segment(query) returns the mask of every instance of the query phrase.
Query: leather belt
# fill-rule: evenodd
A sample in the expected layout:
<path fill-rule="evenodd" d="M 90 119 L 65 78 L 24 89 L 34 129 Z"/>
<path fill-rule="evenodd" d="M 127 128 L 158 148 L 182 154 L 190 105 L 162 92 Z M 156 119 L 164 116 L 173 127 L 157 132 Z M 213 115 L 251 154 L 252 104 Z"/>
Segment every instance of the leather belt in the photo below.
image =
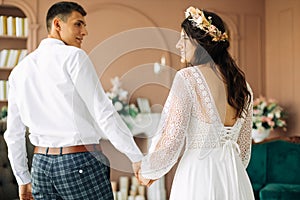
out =
<path fill-rule="evenodd" d="M 51 147 L 40 147 L 36 146 L 34 149 L 34 153 L 36 154 L 53 155 L 60 155 L 76 153 L 85 152 L 93 152 L 102 151 L 101 148 L 100 144 L 90 144 L 88 145 L 81 145 L 65 147 L 59 147 L 55 148 Z"/>

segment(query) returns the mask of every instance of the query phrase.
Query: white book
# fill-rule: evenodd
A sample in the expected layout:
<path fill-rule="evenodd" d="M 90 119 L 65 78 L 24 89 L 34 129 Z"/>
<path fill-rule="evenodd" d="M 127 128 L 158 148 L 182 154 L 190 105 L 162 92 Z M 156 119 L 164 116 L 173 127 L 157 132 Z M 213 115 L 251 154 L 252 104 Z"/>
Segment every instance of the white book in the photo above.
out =
<path fill-rule="evenodd" d="M 3 96 L 4 100 L 7 100 L 7 96 L 8 98 L 7 93 L 7 81 L 5 80 L 3 80 Z"/>
<path fill-rule="evenodd" d="M 6 92 L 7 98 L 8 100 L 9 90 L 9 81 L 6 81 Z"/>
<path fill-rule="evenodd" d="M 4 81 L 2 80 L 0 80 L 0 100 L 4 100 Z"/>
<path fill-rule="evenodd" d="M 16 22 L 16 35 L 17 37 L 21 37 L 24 36 L 24 18 L 18 17 L 15 18 Z"/>
<path fill-rule="evenodd" d="M 0 51 L 0 68 L 4 67 L 5 65 L 5 63 L 7 51 L 5 48 L 4 50 Z"/>
<path fill-rule="evenodd" d="M 7 35 L 7 16 L 0 16 L 0 35 Z"/>
<path fill-rule="evenodd" d="M 6 67 L 7 65 L 8 58 L 9 56 L 10 50 L 4 49 L 0 52 L 0 67 Z"/>
<path fill-rule="evenodd" d="M 16 65 L 17 61 L 18 54 L 18 50 L 11 49 L 10 52 L 7 64 L 8 67 L 14 67 Z"/>
<path fill-rule="evenodd" d="M 27 49 L 22 49 L 19 56 L 18 63 L 27 55 Z"/>
<path fill-rule="evenodd" d="M 24 18 L 24 36 L 27 37 L 28 37 L 28 18 Z"/>
<path fill-rule="evenodd" d="M 13 66 L 16 66 L 18 64 L 21 51 L 19 48 L 17 51 L 16 49 L 16 54 L 15 63 L 14 61 Z"/>
<path fill-rule="evenodd" d="M 16 18 L 12 16 L 8 16 L 10 17 L 7 17 L 7 35 L 10 36 L 15 36 L 16 34 Z"/>

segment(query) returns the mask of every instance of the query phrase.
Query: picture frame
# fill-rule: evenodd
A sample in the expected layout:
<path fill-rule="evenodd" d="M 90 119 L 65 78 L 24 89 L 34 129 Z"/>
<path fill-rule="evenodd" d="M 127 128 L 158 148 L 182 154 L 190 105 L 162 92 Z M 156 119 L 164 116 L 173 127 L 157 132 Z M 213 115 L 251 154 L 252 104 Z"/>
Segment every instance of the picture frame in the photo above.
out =
<path fill-rule="evenodd" d="M 151 113 L 151 110 L 149 100 L 146 98 L 137 98 L 137 104 L 139 109 L 141 113 Z"/>

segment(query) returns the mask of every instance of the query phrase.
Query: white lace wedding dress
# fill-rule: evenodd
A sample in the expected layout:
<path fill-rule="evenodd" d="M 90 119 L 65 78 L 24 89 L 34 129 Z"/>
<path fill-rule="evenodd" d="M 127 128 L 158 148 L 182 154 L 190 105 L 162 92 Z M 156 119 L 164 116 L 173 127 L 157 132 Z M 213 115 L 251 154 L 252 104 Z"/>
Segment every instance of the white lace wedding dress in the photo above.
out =
<path fill-rule="evenodd" d="M 178 166 L 172 185 L 170 200 L 250 200 L 254 199 L 252 187 L 245 169 L 248 164 L 250 158 L 252 115 L 252 105 L 250 105 L 244 117 L 237 120 L 233 126 L 229 127 L 223 126 L 226 114 L 226 96 L 225 87 L 223 83 L 212 68 L 208 66 L 198 66 L 196 67 L 188 67 L 177 72 L 163 111 L 158 131 L 159 140 L 151 145 L 155 145 L 155 151 L 145 156 L 142 162 L 141 171 L 143 177 L 150 179 L 158 179 L 167 173 L 174 165 L 180 156 L 182 151 L 184 151 Z"/>

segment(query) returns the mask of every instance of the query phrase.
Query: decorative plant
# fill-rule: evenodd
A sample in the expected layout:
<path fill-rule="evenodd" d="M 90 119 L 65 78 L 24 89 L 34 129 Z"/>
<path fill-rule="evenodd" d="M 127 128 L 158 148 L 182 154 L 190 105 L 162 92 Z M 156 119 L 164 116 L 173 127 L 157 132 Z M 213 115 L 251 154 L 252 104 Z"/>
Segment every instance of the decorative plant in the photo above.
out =
<path fill-rule="evenodd" d="M 8 107 L 4 106 L 1 108 L 0 119 L 6 119 L 7 115 L 7 108 Z"/>
<path fill-rule="evenodd" d="M 262 96 L 254 100 L 253 107 L 253 124 L 252 128 L 261 130 L 268 129 L 272 130 L 278 128 L 278 127 L 283 128 L 284 131 L 286 131 L 287 124 L 286 121 L 286 114 L 281 106 L 280 107 L 276 100 L 272 99 L 268 99 Z"/>
<path fill-rule="evenodd" d="M 121 88 L 121 84 L 122 85 L 119 79 L 119 77 L 116 77 L 110 80 L 113 86 L 110 90 L 110 91 L 106 93 L 110 99 L 111 99 L 114 106 L 118 113 L 122 116 L 128 116 L 135 117 L 138 115 L 139 111 L 135 104 L 129 104 L 128 99 L 128 91 L 125 90 Z"/>

